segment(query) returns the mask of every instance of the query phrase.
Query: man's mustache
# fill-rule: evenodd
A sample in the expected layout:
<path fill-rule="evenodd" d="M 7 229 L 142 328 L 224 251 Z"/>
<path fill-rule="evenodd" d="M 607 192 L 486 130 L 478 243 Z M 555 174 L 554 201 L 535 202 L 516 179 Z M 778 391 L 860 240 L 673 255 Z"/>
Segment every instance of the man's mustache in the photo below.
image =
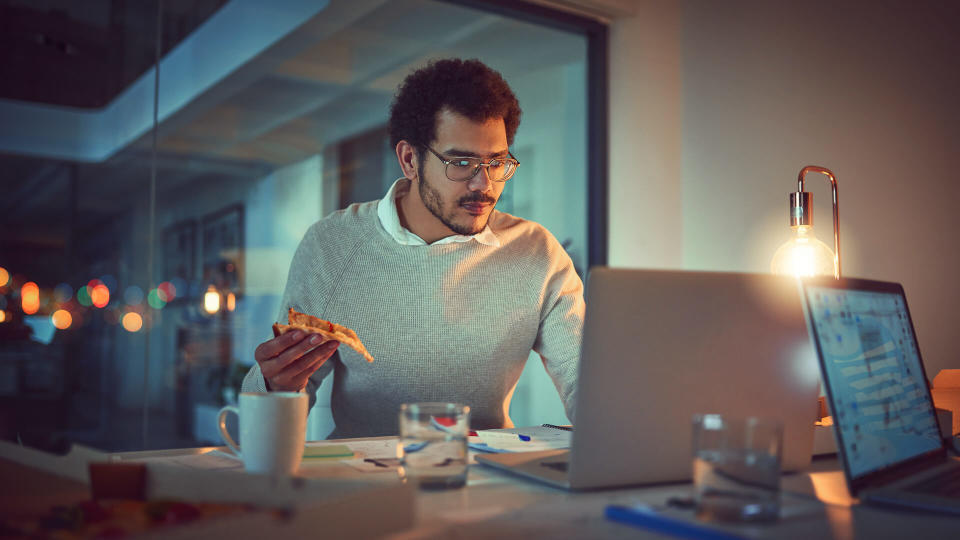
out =
<path fill-rule="evenodd" d="M 492 205 L 496 203 L 496 199 L 488 195 L 479 192 L 475 192 L 467 195 L 459 199 L 458 204 L 461 205 L 469 203 L 487 203 Z"/>

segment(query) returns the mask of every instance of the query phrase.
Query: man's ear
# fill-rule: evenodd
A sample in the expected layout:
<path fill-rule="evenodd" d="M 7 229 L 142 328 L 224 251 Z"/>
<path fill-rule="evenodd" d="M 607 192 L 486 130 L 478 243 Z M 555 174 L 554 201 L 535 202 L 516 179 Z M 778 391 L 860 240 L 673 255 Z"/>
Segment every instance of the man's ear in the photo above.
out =
<path fill-rule="evenodd" d="M 399 164 L 405 178 L 412 180 L 416 180 L 418 176 L 418 161 L 419 157 L 415 147 L 406 141 L 401 139 L 397 144 L 395 149 Z"/>

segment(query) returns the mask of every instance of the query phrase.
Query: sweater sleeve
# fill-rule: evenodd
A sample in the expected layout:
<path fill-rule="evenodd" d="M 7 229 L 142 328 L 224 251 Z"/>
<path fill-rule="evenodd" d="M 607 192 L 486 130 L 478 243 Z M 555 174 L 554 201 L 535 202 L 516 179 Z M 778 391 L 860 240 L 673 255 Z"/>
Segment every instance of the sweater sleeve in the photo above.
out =
<path fill-rule="evenodd" d="M 547 371 L 557 389 L 563 403 L 567 417 L 573 422 L 577 393 L 577 382 L 585 307 L 582 282 L 574 267 L 572 261 L 563 248 L 556 244 L 553 254 L 552 268 L 547 281 L 545 298 L 537 337 L 534 346 L 534 351 L 540 355 Z"/>
<path fill-rule="evenodd" d="M 317 261 L 320 256 L 318 239 L 319 235 L 318 224 L 314 224 L 306 233 L 298 246 L 289 268 L 287 280 L 276 320 L 280 322 L 287 322 L 288 307 L 306 313 L 320 313 L 326 300 L 322 292 L 318 292 L 317 282 L 318 268 Z M 316 391 L 324 379 L 333 370 L 333 364 L 339 357 L 336 352 L 327 362 L 311 375 L 304 390 L 309 395 L 309 407 L 312 408 L 316 400 Z M 241 392 L 267 392 L 266 383 L 258 364 L 254 363 L 245 377 L 241 387 Z"/>

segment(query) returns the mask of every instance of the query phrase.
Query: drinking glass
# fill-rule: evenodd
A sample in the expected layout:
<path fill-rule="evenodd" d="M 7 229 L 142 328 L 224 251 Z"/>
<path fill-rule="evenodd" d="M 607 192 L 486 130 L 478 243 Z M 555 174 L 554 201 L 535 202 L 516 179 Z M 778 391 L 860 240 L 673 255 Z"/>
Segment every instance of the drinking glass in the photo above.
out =
<path fill-rule="evenodd" d="M 445 489 L 465 486 L 467 475 L 467 438 L 469 430 L 469 406 L 452 403 L 412 403 L 402 405 L 399 415 L 400 437 L 398 452 L 401 466 L 400 475 L 424 489 Z"/>
<path fill-rule="evenodd" d="M 704 414 L 693 417 L 693 475 L 698 518 L 711 521 L 774 521 L 779 517 L 782 444 L 782 423 L 777 420 L 752 417 L 738 418 L 714 414 Z"/>

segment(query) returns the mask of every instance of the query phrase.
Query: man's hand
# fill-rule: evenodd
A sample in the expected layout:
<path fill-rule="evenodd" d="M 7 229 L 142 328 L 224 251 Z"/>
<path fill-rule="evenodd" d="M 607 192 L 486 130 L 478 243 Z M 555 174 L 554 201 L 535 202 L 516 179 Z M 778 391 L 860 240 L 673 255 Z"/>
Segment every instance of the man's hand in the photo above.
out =
<path fill-rule="evenodd" d="M 325 341 L 323 336 L 295 330 L 260 344 L 255 351 L 255 358 L 265 379 L 267 389 L 271 391 L 288 391 L 299 392 L 305 388 L 308 378 L 333 355 L 339 345 L 339 341 L 329 340 Z"/>

